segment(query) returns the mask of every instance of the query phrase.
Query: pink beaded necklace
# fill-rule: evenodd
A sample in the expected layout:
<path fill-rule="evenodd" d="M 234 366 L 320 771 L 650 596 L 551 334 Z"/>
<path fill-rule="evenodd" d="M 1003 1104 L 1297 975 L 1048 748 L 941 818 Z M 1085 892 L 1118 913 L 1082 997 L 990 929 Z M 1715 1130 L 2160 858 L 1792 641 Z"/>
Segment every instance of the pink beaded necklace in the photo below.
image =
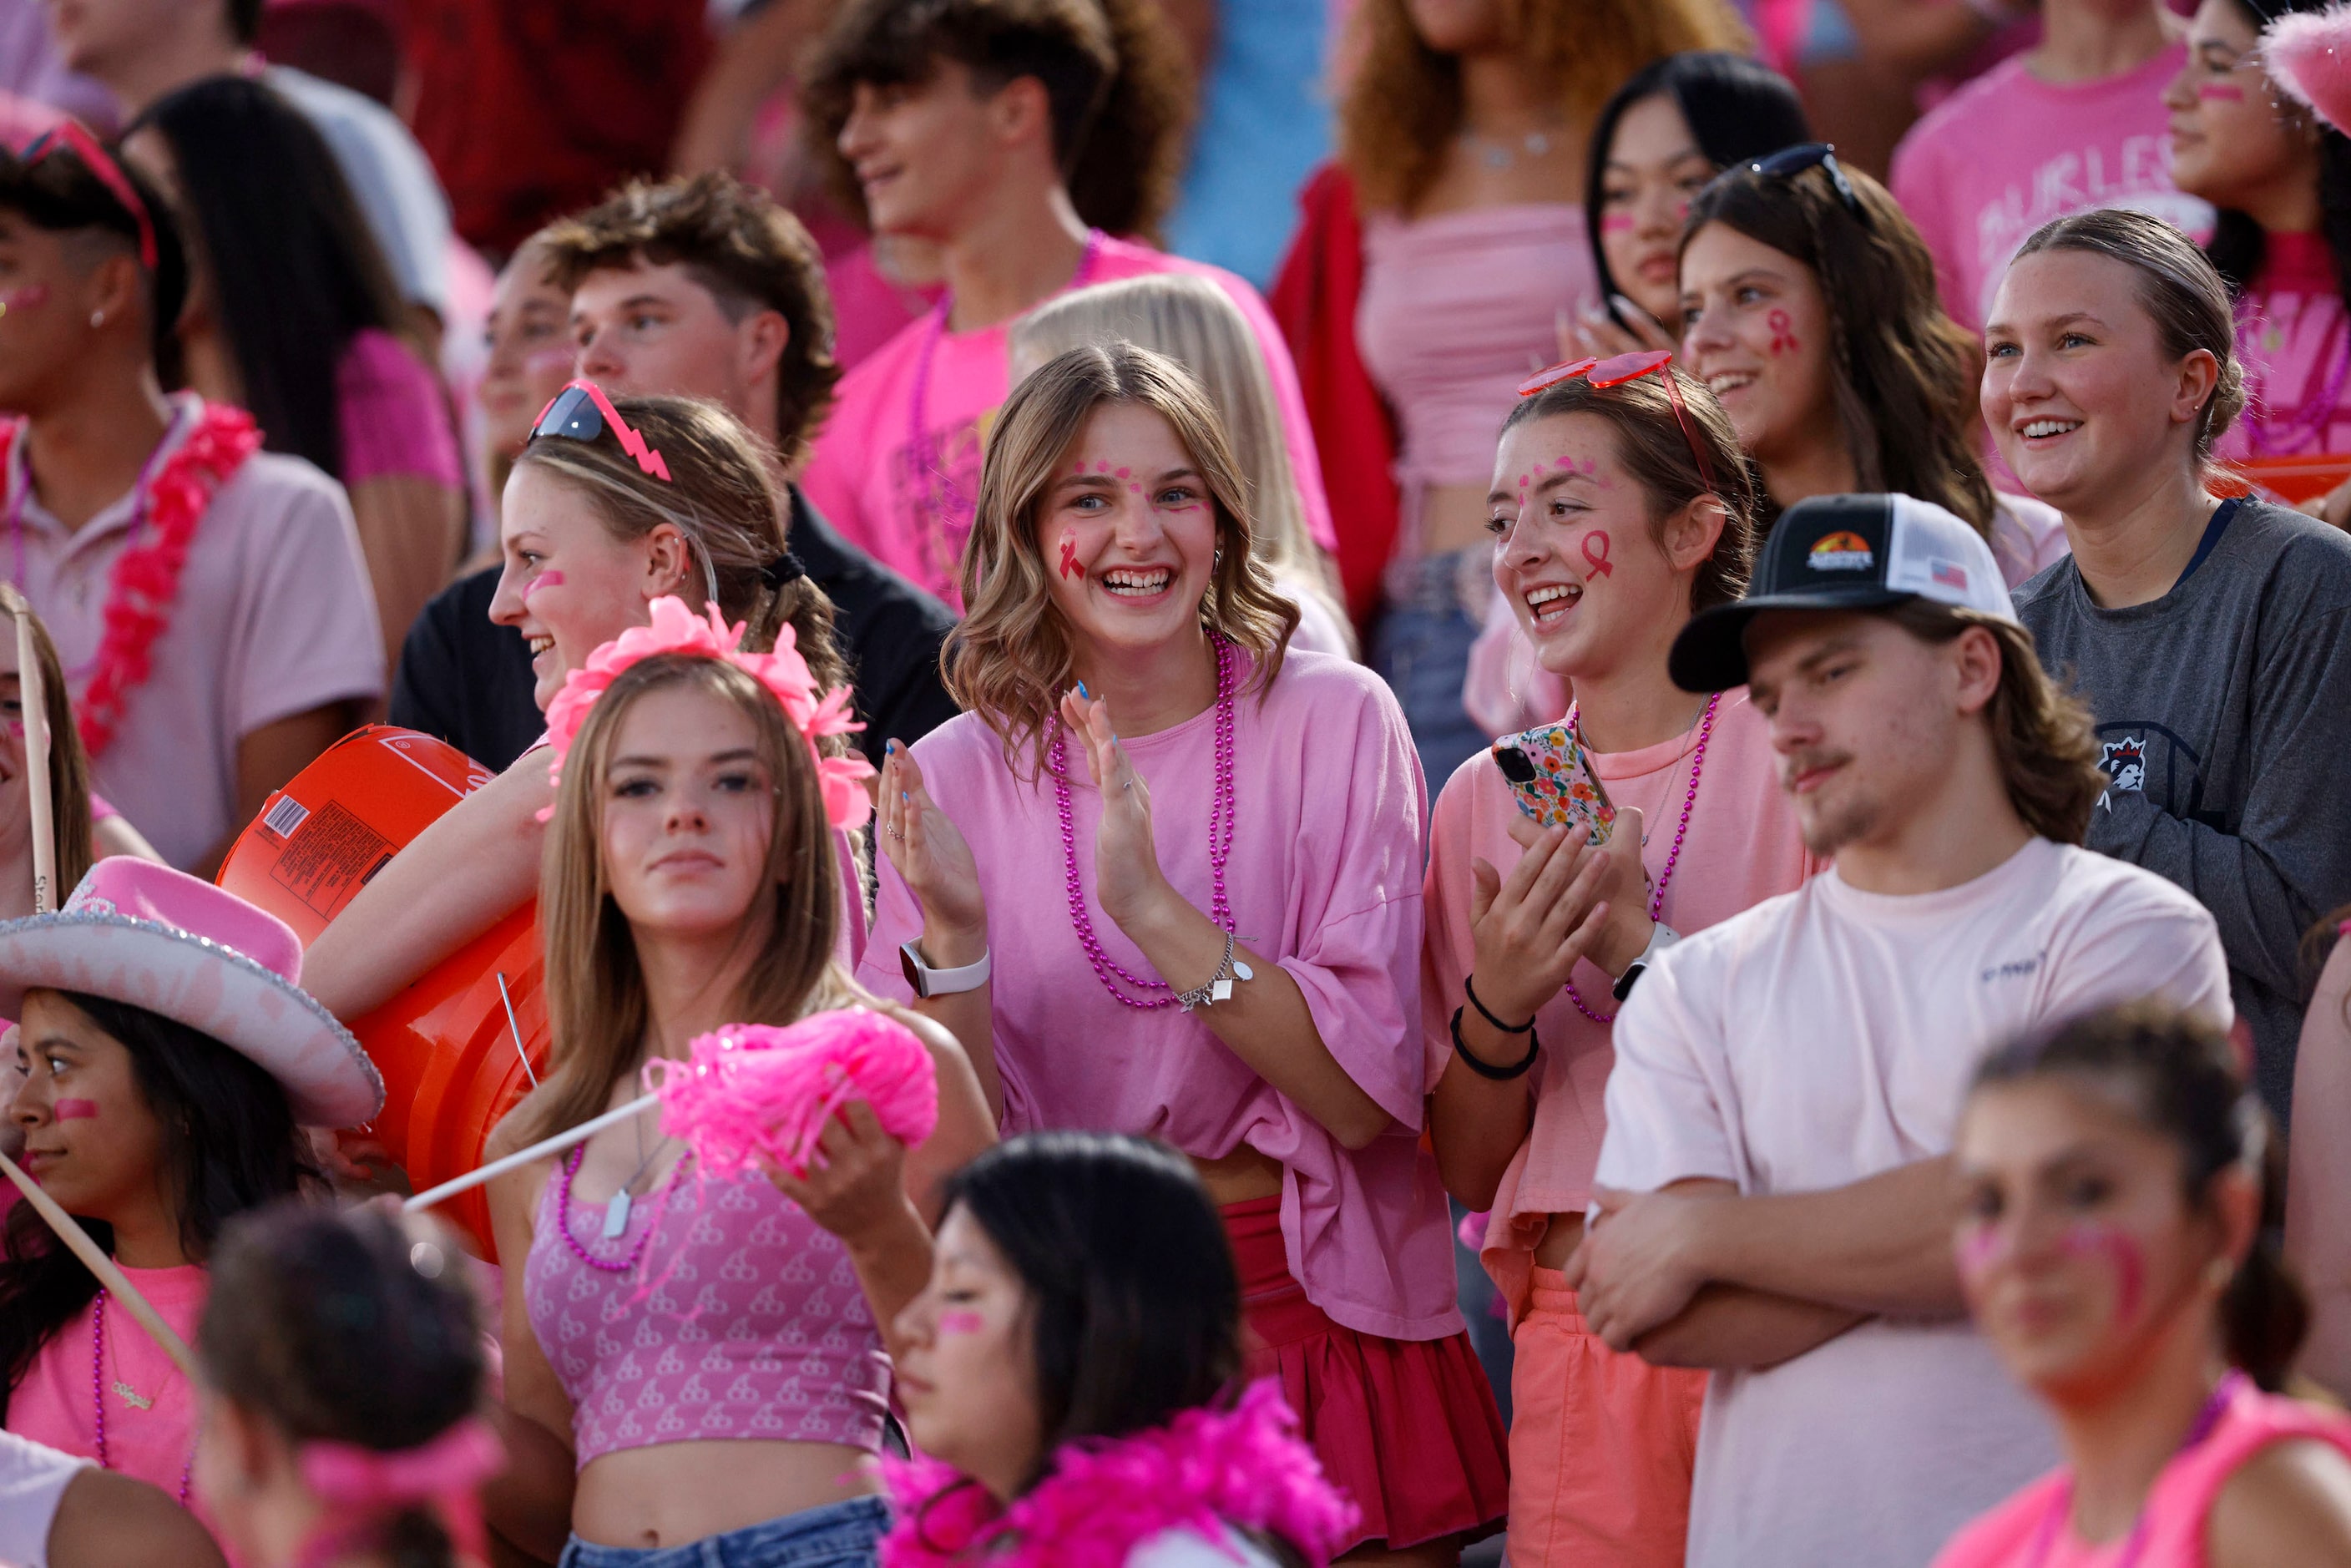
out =
<path fill-rule="evenodd" d="M 1135 977 L 1112 960 L 1099 940 L 1090 916 L 1080 881 L 1066 756 L 1067 731 L 1056 718 L 1048 767 L 1054 779 L 1071 917 L 1076 935 L 1104 989 L 1117 1001 L 1140 1010 L 1179 1006 L 1174 988 L 1164 981 Z M 1212 922 L 1229 935 L 1235 928 L 1228 896 L 1226 873 L 1234 831 L 1234 723 L 1237 658 L 1231 644 L 1220 635 L 1211 633 L 1217 662 L 1215 787 L 1207 836 L 1213 880 Z M 1117 980 L 1158 996 L 1144 999 L 1125 994 Z"/>
<path fill-rule="evenodd" d="M 1689 826 L 1702 773 L 1705 754 L 1719 701 L 1719 693 L 1710 696 L 1700 719 L 1698 740 L 1692 755 L 1690 778 L 1669 854 L 1653 892 L 1649 912 L 1654 923 L 1661 918 L 1667 890 L 1676 869 Z M 1571 977 L 1565 988 L 1571 1001 L 1583 1015 L 1593 1022 L 1604 1025 L 1613 1023 L 1615 1013 L 1600 1014 L 1586 1004 Z M 1573 732 L 1577 722 L 1577 708 L 1572 705 L 1567 716 L 1567 727 Z"/>
<path fill-rule="evenodd" d="M 2248 401 L 2251 416 L 2245 422 L 2249 442 L 2256 456 L 2297 452 L 2312 445 L 2335 419 L 2346 380 L 2351 378 L 2351 326 L 2338 319 L 2333 332 L 2338 342 L 2321 382 L 2301 405 L 2290 411 L 2270 411 L 2267 402 L 2266 372 L 2249 379 Z M 2249 294 L 2239 300 L 2235 310 L 2238 341 L 2247 340 L 2252 324 L 2262 314 Z"/>
<path fill-rule="evenodd" d="M 104 1381 L 105 1317 L 109 1292 L 101 1287 L 96 1296 L 93 1312 L 92 1383 L 93 1394 L 94 1437 L 97 1462 L 102 1469 L 111 1469 L 106 1430 L 106 1419 L 103 1395 Z M 185 1509 L 190 1501 L 193 1451 L 193 1438 L 189 1455 L 184 1466 L 177 1494 L 180 1505 Z"/>
<path fill-rule="evenodd" d="M 573 1183 L 584 1154 L 584 1145 L 574 1148 L 559 1167 L 558 1220 L 562 1238 L 581 1262 L 604 1272 L 619 1274 L 632 1271 L 640 1262 L 654 1232 L 659 1229 L 670 1197 L 678 1184 L 676 1170 L 663 1183 L 660 1200 L 653 1218 L 623 1260 L 607 1260 L 590 1254 L 569 1228 Z"/>

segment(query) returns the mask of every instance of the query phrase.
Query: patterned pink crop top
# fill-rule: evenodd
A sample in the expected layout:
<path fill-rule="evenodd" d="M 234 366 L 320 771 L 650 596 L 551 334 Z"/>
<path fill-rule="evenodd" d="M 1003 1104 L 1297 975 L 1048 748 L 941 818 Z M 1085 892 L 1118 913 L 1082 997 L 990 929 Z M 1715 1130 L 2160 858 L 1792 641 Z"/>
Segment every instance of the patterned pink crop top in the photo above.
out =
<path fill-rule="evenodd" d="M 546 1182 L 522 1282 L 528 1322 L 572 1405 L 576 1464 L 581 1468 L 605 1453 L 670 1442 L 735 1438 L 835 1443 L 880 1451 L 890 1372 L 874 1321 L 842 1244 L 759 1176 L 706 1184 L 696 1213 L 696 1183 L 684 1166 L 660 1190 L 637 1203 L 621 1237 L 604 1238 L 602 1206 L 569 1202 L 577 1149 Z"/>

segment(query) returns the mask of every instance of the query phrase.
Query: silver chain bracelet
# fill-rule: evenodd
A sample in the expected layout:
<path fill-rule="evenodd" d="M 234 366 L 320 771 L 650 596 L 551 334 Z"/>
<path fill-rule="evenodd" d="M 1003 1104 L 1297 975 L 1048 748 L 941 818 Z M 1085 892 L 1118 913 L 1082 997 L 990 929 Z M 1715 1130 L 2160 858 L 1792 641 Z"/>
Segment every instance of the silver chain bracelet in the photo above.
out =
<path fill-rule="evenodd" d="M 1225 1002 L 1231 999 L 1235 981 L 1253 978 L 1253 973 L 1246 964 L 1237 964 L 1235 957 L 1236 939 L 1234 934 L 1228 932 L 1226 936 L 1226 948 L 1216 975 L 1202 987 L 1177 994 L 1175 998 L 1186 1012 L 1206 1004 Z"/>

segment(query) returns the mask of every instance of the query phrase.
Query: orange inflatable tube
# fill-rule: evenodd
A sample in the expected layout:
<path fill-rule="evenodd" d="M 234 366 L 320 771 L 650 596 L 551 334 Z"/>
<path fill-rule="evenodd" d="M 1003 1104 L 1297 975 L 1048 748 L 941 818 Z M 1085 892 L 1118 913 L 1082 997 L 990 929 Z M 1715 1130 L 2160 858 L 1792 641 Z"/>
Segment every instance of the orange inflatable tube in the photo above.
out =
<path fill-rule="evenodd" d="M 383 1076 L 388 1097 L 372 1131 L 419 1191 L 478 1167 L 490 1130 L 537 1082 L 550 1044 L 535 903 L 519 908 L 350 1027 Z M 225 859 L 218 883 L 287 922 L 307 946 L 396 852 L 491 775 L 455 748 L 422 733 L 372 725 L 342 738 L 269 800 Z M 496 1261 L 486 1195 L 475 1188 L 444 1208 L 486 1259 Z"/>

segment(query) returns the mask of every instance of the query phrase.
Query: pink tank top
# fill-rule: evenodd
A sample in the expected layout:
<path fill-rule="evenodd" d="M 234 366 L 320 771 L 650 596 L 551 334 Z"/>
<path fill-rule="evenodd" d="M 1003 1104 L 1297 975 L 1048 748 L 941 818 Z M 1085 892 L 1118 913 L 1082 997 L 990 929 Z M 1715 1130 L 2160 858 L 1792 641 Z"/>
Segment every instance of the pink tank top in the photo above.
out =
<path fill-rule="evenodd" d="M 2149 1491 L 2137 1527 L 2123 1539 L 2096 1544 L 2081 1541 L 2070 1523 L 2071 1473 L 2063 1468 L 2023 1489 L 1961 1531 L 1935 1560 L 1935 1568 L 2205 1568 L 2210 1511 L 2231 1475 L 2271 1444 L 2289 1440 L 2321 1441 L 2351 1457 L 2351 1418 L 2285 1397 L 2263 1394 L 2240 1375 L 2231 1375 L 2210 1433 L 2178 1454 L 2162 1470 Z"/>
<path fill-rule="evenodd" d="M 605 1239 L 603 1206 L 565 1202 L 578 1150 L 546 1182 L 522 1281 L 528 1321 L 572 1406 L 576 1464 L 582 1469 L 603 1453 L 664 1443 L 733 1438 L 832 1443 L 880 1451 L 890 1368 L 872 1314 L 842 1244 L 758 1176 L 701 1186 L 684 1166 L 661 1189 L 636 1203 L 622 1235 Z M 634 1268 L 611 1272 L 582 1261 L 582 1251 L 604 1263 L 640 1260 Z"/>

